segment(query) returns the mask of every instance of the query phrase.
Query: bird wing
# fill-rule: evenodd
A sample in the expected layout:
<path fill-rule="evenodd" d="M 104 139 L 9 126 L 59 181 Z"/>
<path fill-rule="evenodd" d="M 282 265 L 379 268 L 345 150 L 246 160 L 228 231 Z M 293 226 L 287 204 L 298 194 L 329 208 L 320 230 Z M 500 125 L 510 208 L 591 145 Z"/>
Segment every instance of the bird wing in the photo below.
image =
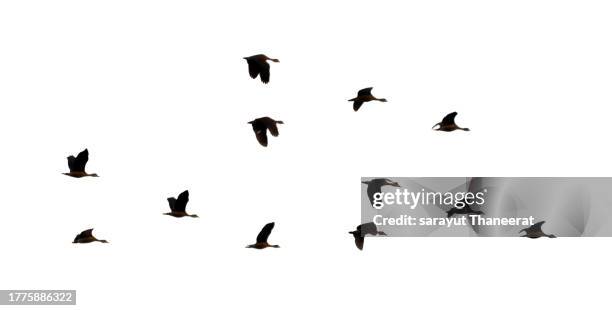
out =
<path fill-rule="evenodd" d="M 83 172 L 85 171 L 85 167 L 88 161 L 88 149 L 85 149 L 78 154 L 76 158 L 73 156 L 69 156 L 68 159 L 68 165 L 71 172 Z"/>
<path fill-rule="evenodd" d="M 180 212 L 185 212 L 187 203 L 188 203 L 189 199 L 189 194 L 188 190 L 185 190 L 185 191 L 178 195 L 178 196 L 174 204 L 175 210 L 175 211 Z"/>
<path fill-rule="evenodd" d="M 270 65 L 266 62 L 264 61 L 260 66 L 260 77 L 262 82 L 267 84 L 269 82 L 270 78 Z"/>
<path fill-rule="evenodd" d="M 266 147 L 268 144 L 266 129 L 267 128 L 262 128 L 264 129 L 254 129 L 255 134 L 258 141 L 262 146 Z"/>
<path fill-rule="evenodd" d="M 75 163 L 76 159 L 75 157 L 71 155 L 72 156 L 67 157 L 68 165 L 71 172 L 77 171 L 76 170 L 76 168 Z"/>
<path fill-rule="evenodd" d="M 358 111 L 361 106 L 362 106 L 363 102 L 359 100 L 355 100 L 353 103 L 353 107 L 354 111 Z"/>
<path fill-rule="evenodd" d="M 358 97 L 364 96 L 368 96 L 371 95 L 371 91 L 373 88 L 374 87 L 370 87 L 362 89 L 358 92 Z"/>
<path fill-rule="evenodd" d="M 257 236 L 256 241 L 258 243 L 266 243 L 270 234 L 274 227 L 275 223 L 273 222 L 265 225 Z"/>
<path fill-rule="evenodd" d="M 545 222 L 546 221 L 541 221 L 533 225 L 529 228 L 528 227 L 528 231 L 542 231 L 542 226 Z"/>
<path fill-rule="evenodd" d="M 248 67 L 249 71 L 249 75 L 254 79 L 259 75 L 260 71 L 259 65 L 256 62 L 256 61 L 249 59 L 247 59 Z"/>
<path fill-rule="evenodd" d="M 452 112 L 444 117 L 441 123 L 444 125 L 450 125 L 455 123 L 455 121 L 454 120 L 457 114 L 457 112 Z"/>
<path fill-rule="evenodd" d="M 372 206 L 374 205 L 374 196 L 377 192 L 378 193 L 382 192 L 382 188 L 380 184 L 371 182 L 367 187 L 367 194 L 369 199 Z"/>
<path fill-rule="evenodd" d="M 276 121 L 268 117 L 264 117 L 266 118 L 262 118 L 262 120 L 264 123 L 266 127 L 274 137 L 278 136 L 279 134 L 278 130 L 277 123 Z"/>
<path fill-rule="evenodd" d="M 88 229 L 79 234 L 77 237 L 81 238 L 92 237 L 93 235 L 92 233 L 93 229 L 92 227 L 92 229 Z"/>
<path fill-rule="evenodd" d="M 169 205 L 171 211 L 174 211 L 176 202 L 176 199 L 174 197 L 171 197 L 167 198 Z"/>
<path fill-rule="evenodd" d="M 360 250 L 363 250 L 363 247 L 365 238 L 360 236 L 355 236 L 355 243 L 356 247 Z"/>

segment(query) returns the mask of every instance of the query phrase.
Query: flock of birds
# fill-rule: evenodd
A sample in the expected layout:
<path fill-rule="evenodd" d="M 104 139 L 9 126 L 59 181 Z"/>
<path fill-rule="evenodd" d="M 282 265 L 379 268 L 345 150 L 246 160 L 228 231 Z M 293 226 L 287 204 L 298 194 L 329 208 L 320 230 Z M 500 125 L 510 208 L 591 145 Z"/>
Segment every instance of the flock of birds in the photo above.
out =
<path fill-rule="evenodd" d="M 263 54 L 244 57 L 248 65 L 249 76 L 254 79 L 259 78 L 265 84 L 270 83 L 270 65 L 268 61 L 279 63 L 278 59 L 271 58 Z M 279 136 L 278 124 L 285 124 L 281 121 L 265 116 L 248 122 L 252 127 L 258 142 L 261 146 L 268 147 L 268 132 L 275 137 Z M 89 152 L 86 148 L 76 156 L 71 155 L 67 158 L 69 170 L 65 175 L 76 178 L 89 177 L 100 177 L 95 173 L 87 173 L 85 168 L 89 158 Z M 185 190 L 176 197 L 167 198 L 170 211 L 163 214 L 174 217 L 198 217 L 197 215 L 187 213 L 186 208 L 189 198 L 189 192 Z M 349 232 L 354 236 L 357 247 L 362 251 L 365 235 L 386 235 L 383 231 L 378 231 L 374 223 L 367 223 L 357 226 L 355 231 Z M 348 100 L 353 103 L 353 110 L 358 111 L 364 103 L 374 101 L 387 102 L 386 98 L 378 98 L 372 95 L 372 86 L 359 90 L 356 97 Z M 271 245 L 267 241 L 276 223 L 272 222 L 265 225 L 257 236 L 255 244 L 248 245 L 247 248 L 263 249 L 269 247 L 278 248 L 278 245 Z M 433 126 L 433 130 L 449 132 L 457 130 L 469 131 L 468 128 L 459 127 L 455 122 L 456 112 L 452 112 L 445 116 L 442 121 Z M 97 239 L 93 234 L 93 229 L 87 229 L 78 234 L 74 239 L 73 243 L 89 243 L 94 242 L 109 243 L 105 240 Z M 526 229 L 526 235 L 535 235 L 535 230 Z M 367 193 L 370 194 L 370 186 Z"/>

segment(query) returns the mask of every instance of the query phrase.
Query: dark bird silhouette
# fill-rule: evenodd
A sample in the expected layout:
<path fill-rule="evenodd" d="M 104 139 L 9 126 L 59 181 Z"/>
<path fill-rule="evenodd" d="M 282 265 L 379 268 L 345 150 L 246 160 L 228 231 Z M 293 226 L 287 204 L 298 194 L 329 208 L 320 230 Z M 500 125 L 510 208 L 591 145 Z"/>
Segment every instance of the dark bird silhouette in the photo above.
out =
<path fill-rule="evenodd" d="M 253 130 L 255 133 L 257 139 L 260 144 L 265 147 L 268 145 L 267 132 L 268 130 L 276 138 L 279 134 L 277 124 L 284 124 L 284 121 L 277 121 L 272 119 L 268 117 L 262 117 L 249 122 L 247 123 L 252 125 Z"/>
<path fill-rule="evenodd" d="M 444 117 L 442 121 L 433 126 L 432 129 L 433 129 L 437 131 L 441 131 L 450 132 L 456 130 L 470 131 L 470 129 L 468 128 L 463 128 L 456 125 L 455 121 L 455 117 L 456 117 L 458 113 L 456 112 L 452 112 Z M 436 126 L 440 126 L 438 128 L 434 129 Z"/>
<path fill-rule="evenodd" d="M 382 102 L 386 102 L 388 101 L 384 98 L 378 98 L 374 97 L 371 93 L 372 88 L 374 87 L 368 87 L 370 88 L 365 88 L 359 91 L 357 97 L 356 97 L 347 101 L 353 101 L 353 107 L 354 111 L 358 111 L 361 106 L 365 102 L 373 101 L 374 100 Z"/>
<path fill-rule="evenodd" d="M 255 55 L 248 57 L 244 57 L 248 64 L 249 70 L 249 74 L 254 80 L 259 75 L 262 82 L 266 84 L 270 81 L 270 66 L 268 60 L 279 63 L 279 59 L 274 59 L 262 54 L 257 54 L 259 55 Z"/>
<path fill-rule="evenodd" d="M 189 194 L 188 190 L 186 190 L 179 194 L 177 198 L 171 197 L 167 199 L 171 210 L 171 212 L 165 213 L 163 215 L 168 215 L 179 218 L 186 216 L 197 218 L 198 215 L 186 213 L 186 206 L 189 200 Z"/>
<path fill-rule="evenodd" d="M 373 179 L 369 181 L 364 181 L 361 183 L 368 185 L 367 188 L 367 193 L 369 200 L 372 205 L 374 205 L 374 194 L 382 192 L 382 188 L 383 186 L 387 186 L 400 187 L 399 183 L 393 181 L 389 179 L 383 178 L 379 178 L 377 179 Z"/>
<path fill-rule="evenodd" d="M 263 249 L 269 247 L 278 248 L 281 246 L 277 245 L 270 245 L 268 242 L 268 238 L 270 235 L 276 223 L 272 222 L 265 225 L 257 236 L 256 241 L 256 243 L 251 245 L 245 246 L 248 248 Z"/>
<path fill-rule="evenodd" d="M 357 226 L 355 231 L 348 232 L 353 235 L 356 245 L 359 250 L 362 250 L 363 248 L 365 237 L 366 235 L 370 235 L 374 236 L 378 235 L 382 236 L 386 236 L 386 232 L 378 231 L 378 229 L 374 222 L 371 222 L 363 224 Z"/>
<path fill-rule="evenodd" d="M 469 204 L 463 200 L 464 206 L 465 207 L 459 208 L 455 206 L 453 207 L 448 211 L 447 212 L 447 218 L 451 218 L 454 214 L 467 215 L 480 215 L 485 214 L 481 211 L 477 211 L 473 210 Z"/>
<path fill-rule="evenodd" d="M 81 152 L 75 157 L 71 155 L 67 157 L 70 173 L 62 173 L 65 175 L 77 178 L 85 177 L 89 176 L 90 177 L 98 177 L 98 175 L 94 173 L 93 174 L 89 174 L 85 172 L 85 167 L 88 161 L 89 153 L 87 148 Z"/>
<path fill-rule="evenodd" d="M 108 241 L 106 240 L 100 240 L 94 237 L 92 233 L 93 229 L 93 228 L 84 231 L 77 235 L 74 240 L 73 243 L 88 243 L 95 242 L 108 243 Z"/>
<path fill-rule="evenodd" d="M 547 234 L 542 231 L 542 226 L 545 222 L 546 221 L 542 221 L 522 230 L 518 232 L 520 233 L 524 232 L 526 233 L 520 237 L 524 237 L 533 238 L 533 239 L 543 237 L 556 238 L 556 236 L 551 234 Z"/>

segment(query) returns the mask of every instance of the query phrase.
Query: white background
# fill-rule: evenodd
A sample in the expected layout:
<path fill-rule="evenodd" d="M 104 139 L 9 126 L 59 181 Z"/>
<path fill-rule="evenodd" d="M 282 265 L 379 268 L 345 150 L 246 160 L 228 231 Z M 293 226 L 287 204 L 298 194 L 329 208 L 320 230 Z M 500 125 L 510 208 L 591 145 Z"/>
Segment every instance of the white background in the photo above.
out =
<path fill-rule="evenodd" d="M 610 176 L 609 119 L 612 81 L 611 4 L 607 1 L 315 1 L 292 3 L 288 1 L 4 1 L 0 2 L 0 133 L 3 149 L 0 164 L 2 198 L 0 224 L 0 289 L 77 289 L 79 310 L 164 308 L 174 310 L 309 310 L 315 309 L 443 310 L 596 309 L 608 305 L 610 269 L 610 240 L 603 238 L 528 239 L 498 238 L 368 238 L 363 253 L 357 250 L 347 232 L 360 222 L 360 176 Z M 266 149 L 259 146 L 247 121 L 266 115 L 286 122 Z M 250 79 L 243 57 L 260 53 L 281 60 L 272 64 L 270 85 Z M 102 177 L 76 180 L 59 174 L 67 171 L 66 156 L 90 148 L 88 170 Z M 166 198 L 189 188 L 191 195 L 188 210 L 201 216 L 197 219 L 175 219 L 161 214 L 167 211 Z M 282 247 L 260 251 L 245 248 L 268 221 L 277 221 L 269 241 Z M 439 133 L 429 129 L 451 111 L 458 111 L 457 124 L 471 128 L 472 132 Z M 374 87 L 373 94 L 390 101 L 367 103 L 356 114 L 347 100 L 369 85 Z M 90 227 L 110 244 L 72 245 L 75 234 Z"/>

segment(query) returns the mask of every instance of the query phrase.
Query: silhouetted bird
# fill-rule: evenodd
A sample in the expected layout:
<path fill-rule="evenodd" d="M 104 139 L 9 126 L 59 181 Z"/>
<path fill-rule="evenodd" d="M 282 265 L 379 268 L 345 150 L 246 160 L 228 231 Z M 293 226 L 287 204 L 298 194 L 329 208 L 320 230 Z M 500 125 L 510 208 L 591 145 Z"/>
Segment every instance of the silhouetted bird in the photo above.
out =
<path fill-rule="evenodd" d="M 247 123 L 252 125 L 253 130 L 255 133 L 257 139 L 260 144 L 265 147 L 268 145 L 267 132 L 269 130 L 273 137 L 278 137 L 279 133 L 277 126 L 277 124 L 284 124 L 283 121 L 277 121 L 272 119 L 268 117 L 262 117 L 249 122 Z"/>
<path fill-rule="evenodd" d="M 485 214 L 481 211 L 477 211 L 473 210 L 464 199 L 464 207 L 460 208 L 456 207 L 456 206 L 451 208 L 447 213 L 447 218 L 451 217 L 455 214 L 466 215 L 464 214 L 473 215 L 480 215 Z"/>
<path fill-rule="evenodd" d="M 281 246 L 277 245 L 270 245 L 267 241 L 274 227 L 275 224 L 276 223 L 272 222 L 265 225 L 257 236 L 256 241 L 256 243 L 245 247 L 250 248 L 263 249 L 269 247 L 278 248 Z"/>
<path fill-rule="evenodd" d="M 374 196 L 376 193 L 380 193 L 382 192 L 382 188 L 383 186 L 387 186 L 400 187 L 399 183 L 393 181 L 389 179 L 384 178 L 380 178 L 378 179 L 373 179 L 369 181 L 364 181 L 361 183 L 368 185 L 367 189 L 367 193 L 369 200 L 372 205 L 374 205 Z"/>
<path fill-rule="evenodd" d="M 388 101 L 384 98 L 379 98 L 381 99 L 374 97 L 371 93 L 372 87 L 368 87 L 370 88 L 366 88 L 359 91 L 357 97 L 354 98 L 347 101 L 353 101 L 353 107 L 354 111 L 358 111 L 364 102 L 368 102 L 374 100 L 376 100 L 382 102 L 386 102 Z"/>
<path fill-rule="evenodd" d="M 270 66 L 268 60 L 275 62 L 279 62 L 279 60 L 270 58 L 263 54 L 254 55 L 249 57 L 244 57 L 248 64 L 249 70 L 249 75 L 254 79 L 259 75 L 262 82 L 268 84 L 270 77 Z"/>
<path fill-rule="evenodd" d="M 375 236 L 377 235 L 386 236 L 386 233 L 378 230 L 377 226 L 372 221 L 368 223 L 362 224 L 356 227 L 356 230 L 348 233 L 352 234 L 355 240 L 356 247 L 360 250 L 362 250 L 364 244 L 365 236 L 369 234 Z"/>
<path fill-rule="evenodd" d="M 456 130 L 460 130 L 469 131 L 471 130 L 468 128 L 462 128 L 456 125 L 454 120 L 458 113 L 456 112 L 452 112 L 444 117 L 442 121 L 433 126 L 432 129 L 433 129 L 437 131 L 444 131 L 448 132 Z M 434 128 L 439 125 L 439 128 L 435 129 Z"/>
<path fill-rule="evenodd" d="M 94 237 L 92 233 L 93 229 L 89 229 L 82 232 L 76 236 L 73 242 L 74 243 L 89 243 L 97 241 L 103 243 L 108 243 L 108 241 L 104 240 L 100 240 Z"/>
<path fill-rule="evenodd" d="M 85 167 L 88 161 L 88 157 L 89 153 L 87 148 L 81 152 L 75 157 L 72 155 L 67 157 L 70 173 L 62 173 L 65 175 L 77 178 L 86 177 L 86 176 L 93 177 L 98 177 L 98 175 L 94 173 L 93 174 L 89 174 L 85 172 Z"/>
<path fill-rule="evenodd" d="M 198 216 L 194 214 L 190 214 L 186 213 L 186 206 L 189 200 L 189 194 L 188 190 L 186 190 L 179 194 L 177 198 L 171 197 L 167 199 L 171 210 L 172 211 L 168 213 L 164 213 L 164 215 L 169 215 L 174 217 L 178 217 L 178 218 L 186 216 L 193 217 L 197 218 Z"/>
<path fill-rule="evenodd" d="M 556 238 L 556 236 L 551 234 L 545 234 L 542 230 L 542 226 L 545 222 L 546 221 L 542 221 L 522 230 L 518 233 L 525 232 L 525 235 L 520 236 L 523 237 L 534 238 L 547 237 L 552 238 Z"/>

